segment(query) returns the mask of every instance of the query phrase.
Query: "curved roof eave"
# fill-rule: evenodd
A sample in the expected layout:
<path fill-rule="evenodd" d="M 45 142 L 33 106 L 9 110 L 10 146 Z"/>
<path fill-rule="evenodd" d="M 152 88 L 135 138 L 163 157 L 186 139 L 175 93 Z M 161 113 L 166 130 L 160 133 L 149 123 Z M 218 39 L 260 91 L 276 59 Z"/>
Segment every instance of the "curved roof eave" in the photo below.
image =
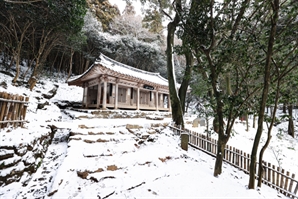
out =
<path fill-rule="evenodd" d="M 144 80 L 146 82 L 157 85 L 166 86 L 168 87 L 168 80 L 162 77 L 159 73 L 155 73 L 146 71 L 129 66 L 116 61 L 106 56 L 101 53 L 99 57 L 83 74 L 76 76 L 68 81 L 68 85 L 81 85 L 84 77 L 88 75 L 88 73 L 92 71 L 92 70 L 95 66 L 99 65 L 120 74 L 124 75 L 128 77 L 136 78 Z"/>

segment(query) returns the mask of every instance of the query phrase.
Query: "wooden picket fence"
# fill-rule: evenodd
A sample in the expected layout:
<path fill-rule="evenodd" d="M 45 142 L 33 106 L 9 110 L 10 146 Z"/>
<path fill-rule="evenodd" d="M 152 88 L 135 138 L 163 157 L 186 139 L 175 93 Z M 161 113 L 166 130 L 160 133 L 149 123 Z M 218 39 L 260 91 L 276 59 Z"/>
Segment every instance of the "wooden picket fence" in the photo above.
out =
<path fill-rule="evenodd" d="M 298 188 L 298 182 L 295 178 L 295 174 L 291 174 L 287 171 L 270 163 L 263 161 L 262 165 L 264 169 L 262 177 L 262 183 L 267 185 L 277 190 L 281 193 L 289 197 L 294 199 L 298 199 L 298 194 L 297 196 Z M 217 140 L 196 132 L 187 129 L 183 130 L 170 125 L 170 129 L 177 135 L 179 135 L 183 132 L 184 133 L 188 133 L 189 137 L 189 145 L 190 145 L 216 158 L 217 150 Z M 232 165 L 248 174 L 249 174 L 250 154 L 243 152 L 243 151 L 230 146 L 226 145 L 224 156 L 224 161 Z M 259 179 L 258 172 L 258 164 L 257 162 L 256 173 L 256 179 Z"/>
<path fill-rule="evenodd" d="M 25 120 L 29 97 L 19 96 L 21 95 L 15 95 L 4 92 L 0 92 L 0 129 L 9 126 L 17 127 L 18 126 L 23 126 Z"/>

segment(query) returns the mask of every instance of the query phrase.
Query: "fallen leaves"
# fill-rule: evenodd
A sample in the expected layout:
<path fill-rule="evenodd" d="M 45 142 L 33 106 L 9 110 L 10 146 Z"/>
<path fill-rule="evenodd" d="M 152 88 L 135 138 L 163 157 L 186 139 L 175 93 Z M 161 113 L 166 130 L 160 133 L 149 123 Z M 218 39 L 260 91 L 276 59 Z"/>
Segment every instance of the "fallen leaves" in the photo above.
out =
<path fill-rule="evenodd" d="M 165 162 L 168 160 L 171 160 L 173 158 L 169 156 L 164 157 L 166 158 L 159 158 L 160 161 Z"/>
<path fill-rule="evenodd" d="M 101 132 L 97 133 L 92 132 L 88 132 L 88 135 L 103 135 L 105 133 Z"/>
<path fill-rule="evenodd" d="M 118 170 L 118 167 L 115 165 L 109 165 L 107 168 L 108 171 L 114 171 Z"/>
<path fill-rule="evenodd" d="M 86 179 L 89 174 L 87 171 L 82 171 L 84 172 L 77 171 L 77 174 L 80 178 L 85 179 Z"/>
<path fill-rule="evenodd" d="M 142 163 L 138 163 L 138 165 L 142 166 L 147 165 L 151 163 L 150 161 L 145 161 L 147 162 L 140 164 Z"/>
<path fill-rule="evenodd" d="M 107 140 L 99 138 L 99 139 L 96 140 L 96 142 L 109 142 L 109 140 Z"/>
<path fill-rule="evenodd" d="M 104 169 L 100 168 L 96 170 L 92 173 L 98 173 L 104 171 Z"/>
<path fill-rule="evenodd" d="M 95 141 L 91 140 L 84 139 L 83 141 L 87 143 L 95 143 Z"/>
<path fill-rule="evenodd" d="M 87 127 L 87 126 L 83 124 L 84 125 L 78 125 L 78 128 L 85 129 L 93 129 L 95 127 Z"/>

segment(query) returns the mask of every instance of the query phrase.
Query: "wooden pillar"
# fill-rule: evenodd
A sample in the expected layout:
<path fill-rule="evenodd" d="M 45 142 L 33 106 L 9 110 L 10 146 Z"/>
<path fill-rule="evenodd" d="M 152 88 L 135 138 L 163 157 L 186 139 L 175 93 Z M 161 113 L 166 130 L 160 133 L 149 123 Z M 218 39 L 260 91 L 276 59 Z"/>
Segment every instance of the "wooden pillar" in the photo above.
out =
<path fill-rule="evenodd" d="M 82 107 L 85 107 L 86 106 L 85 101 L 86 97 L 86 93 L 85 89 L 87 88 L 83 87 L 83 96 L 82 103 Z"/>
<path fill-rule="evenodd" d="M 116 79 L 115 90 L 115 98 L 114 105 L 114 109 L 118 109 L 118 88 L 119 78 Z"/>
<path fill-rule="evenodd" d="M 100 106 L 101 94 L 102 94 L 101 91 L 101 82 L 99 79 L 98 85 L 97 98 L 97 108 L 101 107 Z"/>
<path fill-rule="evenodd" d="M 137 110 L 141 109 L 140 108 L 140 86 L 138 83 L 137 92 Z"/>
<path fill-rule="evenodd" d="M 88 108 L 88 83 L 87 82 L 85 83 L 84 84 L 83 99 L 83 107 Z"/>
<path fill-rule="evenodd" d="M 156 91 L 156 100 L 155 98 L 156 104 L 156 111 L 160 110 L 159 109 L 159 105 L 158 107 L 159 101 L 159 93 L 157 89 Z"/>
<path fill-rule="evenodd" d="M 161 108 L 164 108 L 164 104 L 163 101 L 164 99 L 163 100 L 163 96 L 164 98 L 163 93 L 159 93 L 159 106 L 160 104 Z"/>
<path fill-rule="evenodd" d="M 168 94 L 168 109 L 170 113 L 171 111 L 171 105 L 170 94 Z"/>
<path fill-rule="evenodd" d="M 125 104 L 128 105 L 129 105 L 130 95 L 131 97 L 131 92 L 130 88 L 125 88 L 126 92 L 125 90 Z M 122 102 L 123 104 L 123 101 Z"/>
<path fill-rule="evenodd" d="M 103 78 L 104 82 L 103 80 L 104 85 L 103 92 L 103 96 L 102 109 L 105 110 L 106 110 L 107 100 L 107 77 L 105 77 Z"/>

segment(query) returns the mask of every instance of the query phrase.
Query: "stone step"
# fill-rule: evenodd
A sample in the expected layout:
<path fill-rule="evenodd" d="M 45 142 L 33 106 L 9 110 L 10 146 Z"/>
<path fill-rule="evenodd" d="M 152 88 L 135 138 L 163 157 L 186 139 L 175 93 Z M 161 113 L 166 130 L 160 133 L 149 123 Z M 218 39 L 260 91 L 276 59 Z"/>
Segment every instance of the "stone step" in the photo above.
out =
<path fill-rule="evenodd" d="M 162 120 L 162 118 L 171 118 L 171 114 L 170 112 L 166 112 L 146 111 L 139 111 L 119 110 L 106 110 L 90 109 L 86 109 L 69 108 L 62 111 L 71 118 L 74 119 L 83 119 L 98 118 L 107 119 L 128 118 L 145 118 L 149 119 Z"/>

